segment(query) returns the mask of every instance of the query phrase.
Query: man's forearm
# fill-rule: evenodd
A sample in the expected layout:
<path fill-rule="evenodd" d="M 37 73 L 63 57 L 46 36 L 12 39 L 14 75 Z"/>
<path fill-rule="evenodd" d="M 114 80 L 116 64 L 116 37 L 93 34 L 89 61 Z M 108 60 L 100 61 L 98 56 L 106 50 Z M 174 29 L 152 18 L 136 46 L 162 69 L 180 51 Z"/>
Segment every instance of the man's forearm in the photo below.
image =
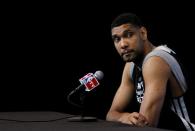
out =
<path fill-rule="evenodd" d="M 124 122 L 124 119 L 128 117 L 131 113 L 125 112 L 113 111 L 109 111 L 106 117 L 106 120 L 111 121 Z"/>
<path fill-rule="evenodd" d="M 107 113 L 106 120 L 109 121 L 119 121 L 119 120 L 121 117 L 122 113 L 115 111 L 110 111 Z"/>
<path fill-rule="evenodd" d="M 129 119 L 132 113 L 126 112 L 113 111 L 109 111 L 106 117 L 106 120 L 109 121 L 114 121 L 128 124 L 132 124 L 128 122 L 130 121 L 129 120 L 131 119 Z"/>
<path fill-rule="evenodd" d="M 130 113 L 126 112 L 120 113 L 122 112 L 114 111 L 109 111 L 107 115 L 106 120 L 111 121 L 115 121 L 127 124 L 139 126 L 148 126 L 149 124 L 146 118 L 142 115 L 137 112 Z"/>

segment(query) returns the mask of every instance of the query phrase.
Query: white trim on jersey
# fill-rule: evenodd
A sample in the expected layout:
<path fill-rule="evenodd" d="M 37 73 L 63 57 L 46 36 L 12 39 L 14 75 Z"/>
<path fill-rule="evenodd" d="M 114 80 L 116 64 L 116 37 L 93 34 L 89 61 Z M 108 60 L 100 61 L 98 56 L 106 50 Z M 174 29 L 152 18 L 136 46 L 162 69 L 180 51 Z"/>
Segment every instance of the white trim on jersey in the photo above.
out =
<path fill-rule="evenodd" d="M 178 97 L 180 98 L 175 98 L 174 97 L 173 102 L 171 106 L 171 108 L 177 115 L 178 113 L 178 115 L 183 123 L 187 131 L 194 131 L 195 129 L 195 125 L 192 123 L 190 121 L 186 106 L 185 105 L 183 97 Z"/>
<path fill-rule="evenodd" d="M 183 110 L 184 116 L 187 121 L 191 121 L 190 120 L 187 110 L 183 97 L 181 97 L 180 96 L 179 101 L 181 105 L 181 109 Z"/>

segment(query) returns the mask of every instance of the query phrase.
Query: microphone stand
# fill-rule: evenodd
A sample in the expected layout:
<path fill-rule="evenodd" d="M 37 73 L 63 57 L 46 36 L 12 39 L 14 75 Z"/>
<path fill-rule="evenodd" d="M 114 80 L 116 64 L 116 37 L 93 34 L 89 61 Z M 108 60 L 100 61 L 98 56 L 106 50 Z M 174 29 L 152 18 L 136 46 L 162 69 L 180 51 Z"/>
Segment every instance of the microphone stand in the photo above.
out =
<path fill-rule="evenodd" d="M 81 109 L 81 114 L 80 116 L 76 116 L 68 118 L 68 121 L 73 122 L 90 122 L 97 121 L 97 118 L 96 117 L 86 116 L 85 115 L 85 107 L 86 109 L 85 105 L 85 101 L 87 93 L 86 92 L 82 93 L 80 93 L 80 99 L 81 105 L 78 104 L 74 102 L 69 98 L 83 86 L 81 85 L 78 86 L 78 87 L 69 93 L 67 97 L 67 101 L 71 104 Z"/>

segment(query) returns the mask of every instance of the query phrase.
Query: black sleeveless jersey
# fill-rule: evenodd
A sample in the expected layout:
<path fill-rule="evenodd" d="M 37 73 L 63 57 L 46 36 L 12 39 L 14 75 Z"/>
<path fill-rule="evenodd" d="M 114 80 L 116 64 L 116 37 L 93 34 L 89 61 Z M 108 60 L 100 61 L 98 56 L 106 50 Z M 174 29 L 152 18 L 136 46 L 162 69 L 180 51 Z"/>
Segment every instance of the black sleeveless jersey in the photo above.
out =
<path fill-rule="evenodd" d="M 135 65 L 134 63 L 131 63 L 130 73 L 132 81 L 133 81 L 135 89 L 135 99 L 134 106 L 138 111 L 139 109 L 142 101 L 144 97 L 144 93 L 145 89 L 143 77 L 142 72 L 142 66 L 147 59 L 153 56 L 158 56 L 165 60 L 169 65 L 171 68 L 173 74 L 184 92 L 187 90 L 185 79 L 181 70 L 180 66 L 175 58 L 175 52 L 165 46 L 159 46 L 151 52 L 145 57 L 143 62 L 139 65 Z M 183 97 L 184 96 L 176 97 L 172 97 L 171 95 L 171 91 L 169 85 L 170 85 L 168 80 L 167 85 L 166 95 L 165 97 L 163 107 L 162 107 L 158 125 L 159 128 L 170 129 L 179 131 L 183 131 L 188 130 L 186 131 L 191 131 L 195 130 L 195 125 L 192 123 L 190 121 Z"/>

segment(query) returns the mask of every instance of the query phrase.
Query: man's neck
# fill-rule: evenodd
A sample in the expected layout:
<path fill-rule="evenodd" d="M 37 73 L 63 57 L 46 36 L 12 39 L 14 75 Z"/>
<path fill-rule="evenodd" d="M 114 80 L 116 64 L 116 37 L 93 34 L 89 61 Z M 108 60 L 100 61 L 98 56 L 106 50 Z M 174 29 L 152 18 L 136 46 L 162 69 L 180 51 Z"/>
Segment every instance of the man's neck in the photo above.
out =
<path fill-rule="evenodd" d="M 144 57 L 150 52 L 154 49 L 155 49 L 155 47 L 150 41 L 146 41 L 144 44 L 144 54 L 143 52 Z"/>
<path fill-rule="evenodd" d="M 144 46 L 143 55 L 139 57 L 139 58 L 134 61 L 134 62 L 136 65 L 141 67 L 142 65 L 142 63 L 146 55 L 152 51 L 154 48 L 155 50 L 155 46 L 149 41 L 146 41 L 146 43 L 144 43 Z"/>

